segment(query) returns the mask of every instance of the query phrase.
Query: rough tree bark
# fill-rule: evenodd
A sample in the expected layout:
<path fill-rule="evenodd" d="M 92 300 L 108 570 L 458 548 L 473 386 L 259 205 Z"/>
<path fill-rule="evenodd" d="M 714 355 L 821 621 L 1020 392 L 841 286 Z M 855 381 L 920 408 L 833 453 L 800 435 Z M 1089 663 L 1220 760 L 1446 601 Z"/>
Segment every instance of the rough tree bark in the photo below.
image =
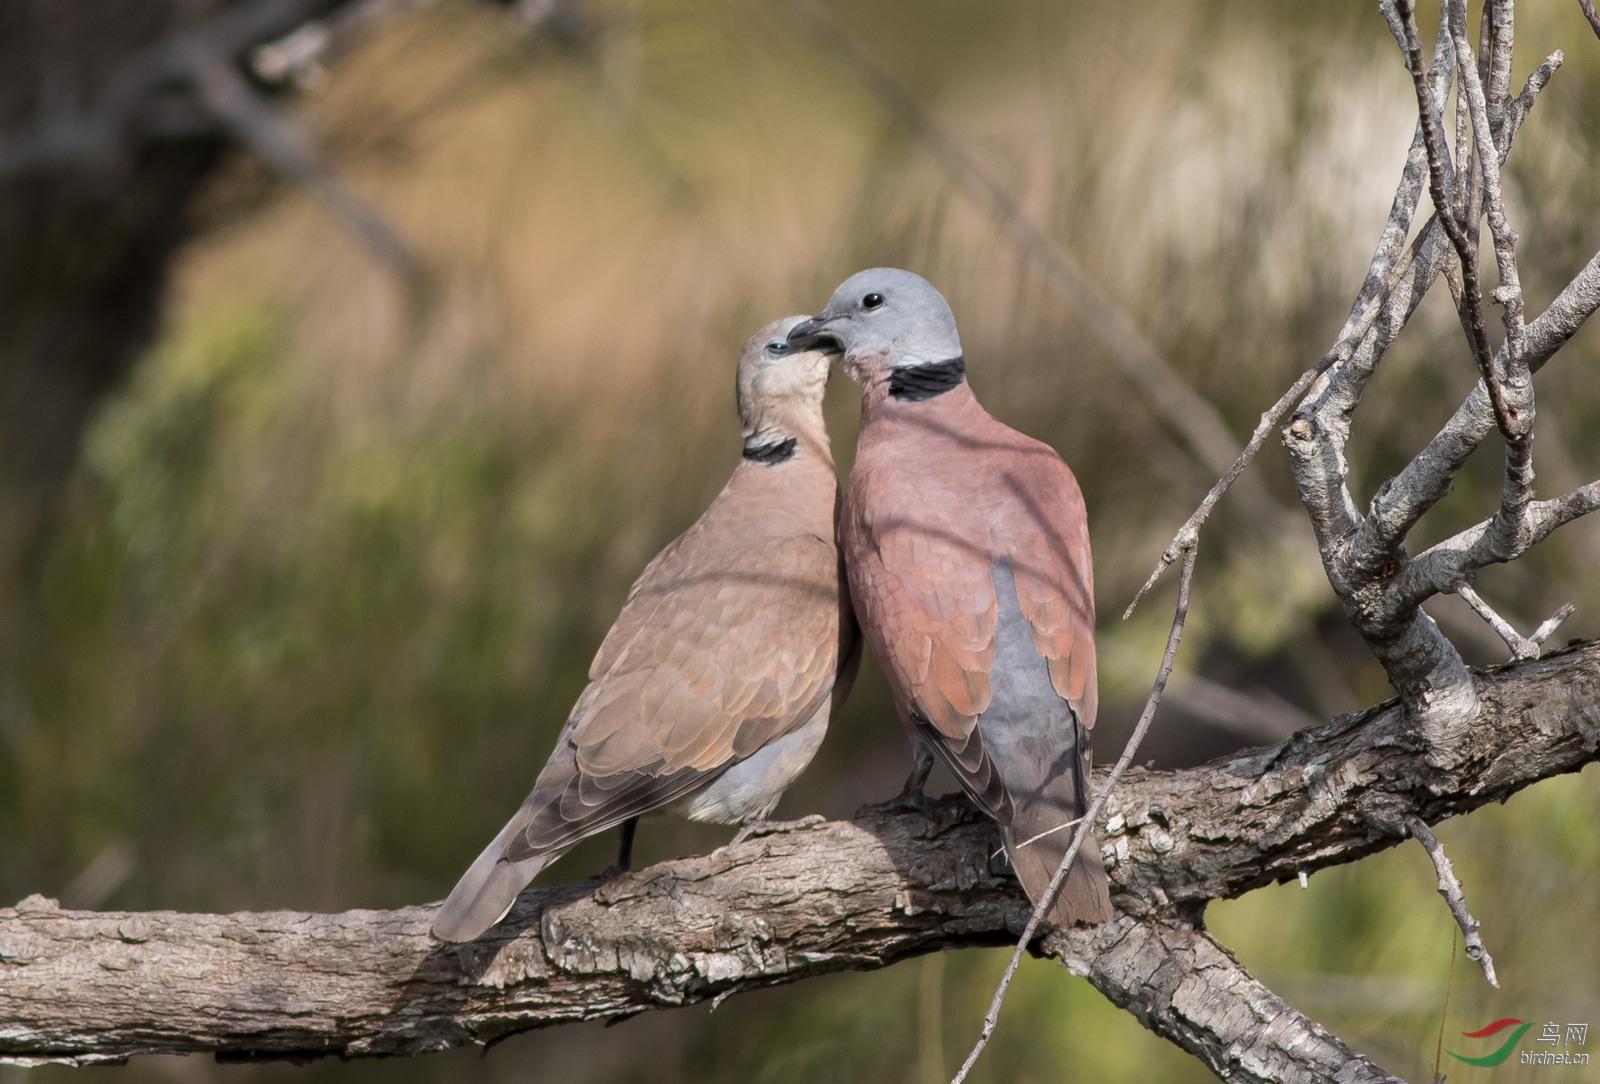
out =
<path fill-rule="evenodd" d="M 432 907 L 322 915 L 282 912 L 228 915 L 71 912 L 35 896 L 0 914 L 0 1061 L 87 1064 L 155 1052 L 212 1052 L 225 1057 L 411 1054 L 494 1039 L 522 1029 L 682 1005 L 832 971 L 880 967 L 919 953 L 1009 941 L 1026 921 L 1030 906 L 997 859 L 995 827 L 962 799 L 950 799 L 929 820 L 918 814 L 870 814 L 852 822 L 804 821 L 747 837 L 706 856 L 669 862 L 610 880 L 582 882 L 526 892 L 502 927 L 472 946 L 446 946 L 428 936 Z M 1100 928 L 1049 931 L 1038 945 L 1153 1029 L 1199 1057 L 1223 1079 L 1242 1081 L 1393 1080 L 1264 987 L 1203 930 L 1205 902 L 1356 859 L 1404 841 L 1408 816 L 1434 823 L 1600 759 L 1600 645 L 1590 644 L 1477 676 L 1482 711 L 1472 725 L 1472 757 L 1441 769 L 1411 735 L 1402 703 L 1391 702 L 1199 768 L 1174 772 L 1133 770 L 1113 797 L 1103 841 L 1117 915 Z"/>

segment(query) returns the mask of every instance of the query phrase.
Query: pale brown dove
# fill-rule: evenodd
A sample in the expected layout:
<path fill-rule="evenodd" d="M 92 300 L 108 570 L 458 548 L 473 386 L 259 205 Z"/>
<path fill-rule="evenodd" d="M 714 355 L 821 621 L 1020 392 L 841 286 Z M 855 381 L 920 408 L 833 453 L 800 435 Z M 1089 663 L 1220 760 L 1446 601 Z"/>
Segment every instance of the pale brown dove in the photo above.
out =
<path fill-rule="evenodd" d="M 621 862 L 626 867 L 634 823 L 640 815 L 681 800 L 690 819 L 734 823 L 764 819 L 810 761 L 854 678 L 860 646 L 835 542 L 839 490 L 821 410 L 830 361 L 826 352 L 792 348 L 785 336 L 800 316 L 768 324 L 745 345 L 738 362 L 737 393 L 744 438 L 743 458 L 727 484 L 698 521 L 662 551 L 643 571 L 590 668 L 590 683 L 579 697 L 529 798 L 462 877 L 439 911 L 432 932 L 446 941 L 472 941 L 507 914 L 522 888 L 543 868 L 584 838 L 619 824 L 624 828 Z"/>

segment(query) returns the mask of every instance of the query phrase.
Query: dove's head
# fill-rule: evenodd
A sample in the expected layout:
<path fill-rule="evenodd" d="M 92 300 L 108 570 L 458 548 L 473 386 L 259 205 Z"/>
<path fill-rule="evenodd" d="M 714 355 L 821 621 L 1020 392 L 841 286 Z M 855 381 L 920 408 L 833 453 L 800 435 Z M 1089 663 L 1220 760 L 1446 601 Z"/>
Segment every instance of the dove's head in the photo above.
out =
<path fill-rule="evenodd" d="M 822 402 L 831 364 L 830 350 L 791 342 L 787 336 L 792 328 L 807 319 L 802 316 L 791 316 L 767 324 L 747 341 L 741 353 L 737 370 L 736 393 L 747 459 L 778 455 L 786 441 L 791 454 L 797 437 L 805 444 L 820 440 L 826 449 L 826 439 L 822 414 Z"/>
<path fill-rule="evenodd" d="M 842 351 L 846 373 L 866 387 L 883 382 L 952 386 L 964 370 L 962 350 L 953 314 L 943 296 L 926 280 L 911 272 L 893 268 L 873 268 L 856 273 L 839 286 L 822 312 L 789 330 L 788 339 L 795 346 Z"/>

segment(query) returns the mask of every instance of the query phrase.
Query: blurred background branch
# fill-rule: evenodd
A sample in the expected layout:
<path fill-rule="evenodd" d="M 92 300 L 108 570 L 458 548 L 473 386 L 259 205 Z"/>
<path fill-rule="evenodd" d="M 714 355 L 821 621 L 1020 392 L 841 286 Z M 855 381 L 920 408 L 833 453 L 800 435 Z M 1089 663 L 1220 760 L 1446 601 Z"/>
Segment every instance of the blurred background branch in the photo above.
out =
<path fill-rule="evenodd" d="M 1126 312 L 1085 273 L 1076 258 L 1032 223 L 1014 198 L 895 80 L 861 39 L 847 30 L 819 0 L 779 0 L 820 47 L 849 70 L 897 120 L 917 136 L 949 178 L 975 200 L 1023 255 L 1036 265 L 1055 292 L 1117 359 L 1127 377 L 1170 429 L 1180 433 L 1205 469 L 1217 474 L 1226 473 L 1237 455 L 1238 443 L 1215 407 L 1195 391 L 1165 360 Z M 1251 524 L 1269 535 L 1287 526 L 1289 510 L 1277 502 L 1254 475 L 1242 476 L 1237 492 Z"/>
<path fill-rule="evenodd" d="M 189 75 L 201 100 L 227 127 L 234 136 L 263 159 L 314 194 L 331 215 L 360 239 L 361 243 L 408 288 L 416 289 L 422 271 L 414 256 L 384 217 L 339 177 L 323 160 L 302 132 L 261 99 L 230 60 L 187 42 Z"/>

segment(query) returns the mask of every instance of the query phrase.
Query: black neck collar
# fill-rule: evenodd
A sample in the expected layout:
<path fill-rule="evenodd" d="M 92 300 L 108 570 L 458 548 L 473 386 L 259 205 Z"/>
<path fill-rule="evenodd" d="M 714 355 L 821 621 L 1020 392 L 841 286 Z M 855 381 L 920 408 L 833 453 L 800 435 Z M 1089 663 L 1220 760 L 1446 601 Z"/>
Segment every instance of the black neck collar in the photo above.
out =
<path fill-rule="evenodd" d="M 745 460 L 771 466 L 785 462 L 794 457 L 797 445 L 796 438 L 790 437 L 780 440 L 757 444 L 747 443 L 744 447 L 742 455 Z"/>
<path fill-rule="evenodd" d="M 964 357 L 959 355 L 944 361 L 892 369 L 889 378 L 889 393 L 892 398 L 907 401 L 925 401 L 947 392 L 964 382 L 965 365 Z"/>

